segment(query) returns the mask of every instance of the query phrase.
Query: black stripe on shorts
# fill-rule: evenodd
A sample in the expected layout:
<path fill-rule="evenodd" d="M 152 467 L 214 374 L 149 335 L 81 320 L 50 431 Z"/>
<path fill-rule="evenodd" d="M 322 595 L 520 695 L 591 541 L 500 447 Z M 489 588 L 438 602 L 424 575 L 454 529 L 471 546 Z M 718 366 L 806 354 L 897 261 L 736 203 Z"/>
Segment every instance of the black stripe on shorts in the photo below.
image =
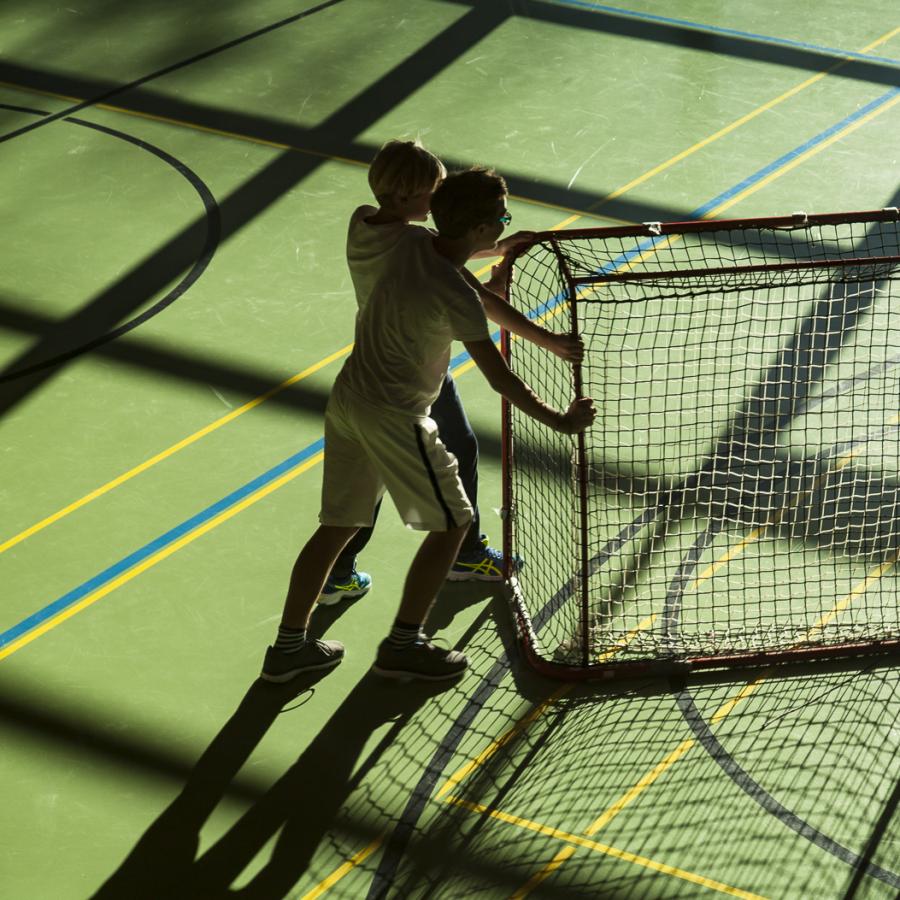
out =
<path fill-rule="evenodd" d="M 429 476 L 436 498 L 444 512 L 447 524 L 447 530 L 455 529 L 456 525 L 449 508 L 441 493 L 436 475 L 432 467 L 426 451 L 422 435 L 423 428 L 418 425 L 413 425 L 420 454 Z"/>

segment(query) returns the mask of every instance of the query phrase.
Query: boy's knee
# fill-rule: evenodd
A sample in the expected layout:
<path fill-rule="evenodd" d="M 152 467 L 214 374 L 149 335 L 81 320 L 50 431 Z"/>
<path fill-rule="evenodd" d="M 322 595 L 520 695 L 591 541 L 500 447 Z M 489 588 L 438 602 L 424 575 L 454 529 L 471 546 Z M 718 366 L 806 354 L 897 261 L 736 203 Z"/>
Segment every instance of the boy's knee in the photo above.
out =
<path fill-rule="evenodd" d="M 316 533 L 322 541 L 331 544 L 342 546 L 351 540 L 359 530 L 359 526 L 340 526 L 321 524 Z"/>
<path fill-rule="evenodd" d="M 471 524 L 471 518 L 460 524 L 454 523 L 445 529 L 430 531 L 429 534 L 437 540 L 442 540 L 451 541 L 461 537 L 467 532 Z"/>
<path fill-rule="evenodd" d="M 451 529 L 448 530 L 448 535 L 452 534 L 455 537 L 460 537 L 460 538 L 466 534 L 471 526 L 474 517 L 470 515 L 464 522 L 457 524 Z"/>

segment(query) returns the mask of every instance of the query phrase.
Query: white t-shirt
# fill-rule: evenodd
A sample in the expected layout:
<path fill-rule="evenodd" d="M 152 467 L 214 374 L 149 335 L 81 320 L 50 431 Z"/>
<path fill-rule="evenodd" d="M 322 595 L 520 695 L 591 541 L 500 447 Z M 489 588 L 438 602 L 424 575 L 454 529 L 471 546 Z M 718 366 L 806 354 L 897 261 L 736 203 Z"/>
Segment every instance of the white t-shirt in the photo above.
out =
<path fill-rule="evenodd" d="M 461 272 L 434 248 L 434 233 L 424 227 L 402 223 L 371 226 L 364 220 L 377 212 L 373 206 L 362 206 L 353 213 L 348 230 L 347 259 L 358 302 L 355 345 L 337 381 L 370 404 L 415 416 L 427 416 L 447 371 L 452 341 L 484 340 L 490 337 L 486 316 L 478 294 L 465 280 Z"/>

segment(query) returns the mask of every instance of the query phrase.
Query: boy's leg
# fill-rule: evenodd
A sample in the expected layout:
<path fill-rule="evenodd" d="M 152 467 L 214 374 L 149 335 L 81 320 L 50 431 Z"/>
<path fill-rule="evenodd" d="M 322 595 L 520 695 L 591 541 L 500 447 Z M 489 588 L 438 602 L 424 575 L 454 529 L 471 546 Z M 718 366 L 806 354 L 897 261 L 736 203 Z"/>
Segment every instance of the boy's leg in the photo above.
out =
<path fill-rule="evenodd" d="M 476 580 L 498 582 L 503 580 L 503 556 L 501 551 L 488 545 L 481 531 L 480 517 L 477 503 L 478 487 L 478 442 L 469 422 L 452 376 L 447 373 L 441 391 L 432 407 L 431 416 L 438 426 L 441 442 L 457 458 L 459 479 L 474 510 L 473 522 L 465 535 L 457 557 L 447 576 L 448 580 L 459 581 Z M 521 560 L 515 558 L 516 565 L 521 565 Z"/>
<path fill-rule="evenodd" d="M 454 559 L 468 527 L 468 524 L 443 532 L 431 532 L 424 540 L 409 569 L 397 617 L 389 635 L 380 645 L 373 670 L 383 676 L 406 679 L 413 678 L 440 680 L 456 677 L 466 669 L 468 662 L 461 652 L 434 647 L 421 632 L 428 613 Z"/>
<path fill-rule="evenodd" d="M 357 531 L 358 527 L 320 525 L 301 551 L 293 567 L 282 618 L 282 626 L 294 628 L 306 628 L 313 607 L 328 575 L 341 551 Z"/>
<path fill-rule="evenodd" d="M 361 527 L 339 555 L 328 577 L 318 599 L 319 603 L 324 606 L 333 605 L 345 599 L 352 599 L 364 596 L 371 589 L 372 579 L 368 573 L 356 570 L 357 557 L 369 542 L 381 507 L 380 499 L 374 510 L 372 526 Z"/>
<path fill-rule="evenodd" d="M 430 415 L 437 425 L 442 443 L 457 459 L 459 477 L 474 512 L 473 519 L 463 539 L 459 552 L 462 557 L 476 554 L 483 548 L 480 526 L 480 516 L 478 508 L 478 468 L 479 454 L 477 438 L 469 422 L 453 378 L 448 371 L 445 377 L 439 394 L 432 406 Z"/>
<path fill-rule="evenodd" d="M 431 532 L 424 539 L 411 564 L 407 574 L 400 606 L 398 610 L 398 618 L 411 622 L 423 623 L 446 577 L 446 573 L 456 556 L 468 526 L 464 525 L 444 532 Z"/>
<path fill-rule="evenodd" d="M 410 567 L 396 621 L 387 639 L 380 645 L 373 670 L 390 677 L 438 679 L 454 677 L 465 669 L 467 662 L 461 653 L 438 649 L 420 634 L 426 615 L 471 524 L 472 509 L 458 475 L 458 464 L 441 440 L 436 423 L 429 417 L 394 416 L 382 410 L 362 408 L 360 412 L 360 430 L 367 455 L 377 466 L 382 481 L 405 525 L 428 533 Z"/>
<path fill-rule="evenodd" d="M 330 668 L 340 662 L 344 654 L 343 645 L 336 641 L 306 641 L 306 632 L 311 611 L 321 591 L 327 576 L 340 552 L 357 531 L 357 527 L 320 525 L 302 549 L 293 567 L 276 643 L 267 650 L 261 677 L 266 680 L 280 682 L 289 680 L 302 672 Z"/>

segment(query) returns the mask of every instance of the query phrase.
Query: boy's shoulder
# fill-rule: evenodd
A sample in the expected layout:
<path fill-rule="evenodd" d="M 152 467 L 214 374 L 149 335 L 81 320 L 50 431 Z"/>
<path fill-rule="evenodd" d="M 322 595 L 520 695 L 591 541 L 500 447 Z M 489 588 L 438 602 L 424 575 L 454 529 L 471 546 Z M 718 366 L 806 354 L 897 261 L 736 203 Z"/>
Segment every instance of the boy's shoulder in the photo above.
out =
<path fill-rule="evenodd" d="M 426 227 L 414 223 L 400 222 L 373 224 L 367 221 L 377 213 L 377 208 L 370 205 L 363 205 L 356 208 L 351 215 L 348 228 L 348 241 L 351 245 L 355 244 L 374 247 L 380 246 L 385 248 L 408 242 L 417 242 L 433 238 L 435 233 Z"/>

